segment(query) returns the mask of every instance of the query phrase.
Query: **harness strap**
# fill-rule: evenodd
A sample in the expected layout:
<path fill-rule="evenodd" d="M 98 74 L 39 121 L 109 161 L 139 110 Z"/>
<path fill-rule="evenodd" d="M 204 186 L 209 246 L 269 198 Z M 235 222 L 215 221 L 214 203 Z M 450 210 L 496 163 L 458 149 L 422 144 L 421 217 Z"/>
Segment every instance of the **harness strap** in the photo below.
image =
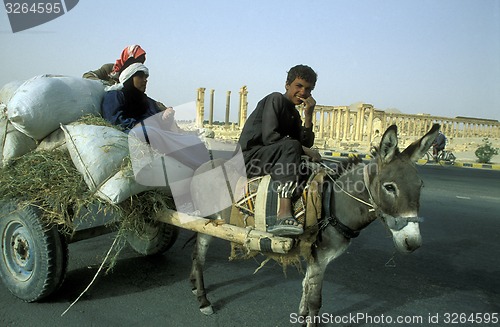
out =
<path fill-rule="evenodd" d="M 370 166 L 366 165 L 363 168 L 363 179 L 369 198 L 370 203 L 367 202 L 359 198 L 354 196 L 343 189 L 341 185 L 328 173 L 327 174 L 332 181 L 342 192 L 361 203 L 362 203 L 370 207 L 369 212 L 375 212 L 376 217 L 382 219 L 391 230 L 400 230 L 406 226 L 410 222 L 422 222 L 422 218 L 418 217 L 397 217 L 384 213 L 376 203 L 370 190 L 369 167 Z M 353 231 L 348 227 L 343 224 L 334 216 L 329 213 L 324 215 L 325 219 L 320 227 L 321 228 L 325 228 L 330 223 L 343 235 L 348 238 L 352 238 L 358 236 L 360 231 Z M 321 165 L 328 171 L 332 171 L 332 169 L 322 162 Z"/>
<path fill-rule="evenodd" d="M 322 210 L 323 218 L 319 228 L 320 231 L 324 230 L 330 223 L 340 234 L 349 239 L 359 236 L 360 231 L 356 230 L 353 230 L 339 221 L 337 217 L 333 213 L 335 209 L 331 204 L 334 203 L 334 198 L 332 198 L 332 189 L 331 184 L 325 182 L 323 189 L 323 203 Z"/>
<path fill-rule="evenodd" d="M 348 239 L 355 238 L 360 235 L 360 231 L 358 230 L 353 230 L 348 227 L 339 221 L 335 216 L 332 216 L 327 218 L 330 224 L 341 234 Z"/>
<path fill-rule="evenodd" d="M 359 198 L 354 196 L 343 189 L 341 185 L 329 174 L 327 172 L 327 175 L 332 181 L 342 192 L 361 203 L 362 203 L 370 207 L 369 211 L 374 211 L 376 206 L 374 203 L 372 196 L 369 189 L 369 184 L 366 184 L 369 182 L 368 175 L 367 166 L 365 166 L 364 171 L 364 179 L 365 185 L 368 191 L 371 203 L 369 203 Z M 330 171 L 332 171 L 332 169 L 322 162 L 321 165 L 325 168 Z"/>

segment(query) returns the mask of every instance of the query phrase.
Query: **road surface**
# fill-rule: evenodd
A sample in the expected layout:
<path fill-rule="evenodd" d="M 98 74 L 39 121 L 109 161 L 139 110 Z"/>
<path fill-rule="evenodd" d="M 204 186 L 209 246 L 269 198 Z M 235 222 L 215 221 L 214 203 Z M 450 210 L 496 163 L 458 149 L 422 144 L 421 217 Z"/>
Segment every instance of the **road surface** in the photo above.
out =
<path fill-rule="evenodd" d="M 390 238 L 381 223 L 376 221 L 361 233 L 345 254 L 328 267 L 323 287 L 323 305 L 321 318 L 323 325 L 354 326 L 390 326 L 401 318 L 409 326 L 496 326 L 483 323 L 488 318 L 500 320 L 500 171 L 495 171 L 426 165 L 418 168 L 425 183 L 421 199 L 421 216 L 426 219 L 421 225 L 424 245 L 411 255 L 396 254 Z M 71 244 L 69 271 L 60 291 L 43 303 L 24 303 L 12 296 L 4 286 L 0 284 L 0 326 L 274 326 L 292 326 L 299 322 L 295 314 L 300 300 L 302 274 L 293 267 L 288 268 L 286 278 L 280 266 L 270 263 L 254 275 L 259 263 L 253 260 L 228 262 L 229 245 L 226 241 L 214 240 L 209 254 L 205 273 L 207 290 L 217 312 L 211 316 L 204 316 L 199 311 L 187 279 L 190 267 L 191 244 L 183 246 L 192 234 L 184 230 L 172 249 L 162 256 L 145 258 L 137 255 L 128 248 L 124 249 L 112 273 L 98 277 L 88 292 L 61 318 L 62 313 L 90 282 L 113 240 L 112 234 Z"/>

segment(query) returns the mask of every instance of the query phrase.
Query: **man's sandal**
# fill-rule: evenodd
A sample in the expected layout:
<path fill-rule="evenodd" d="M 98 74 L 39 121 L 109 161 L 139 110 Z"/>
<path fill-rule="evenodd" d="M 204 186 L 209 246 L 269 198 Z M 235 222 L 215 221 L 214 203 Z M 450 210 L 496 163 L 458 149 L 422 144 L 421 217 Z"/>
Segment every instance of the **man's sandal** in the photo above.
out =
<path fill-rule="evenodd" d="M 267 232 L 268 232 L 276 236 L 288 236 L 301 235 L 303 232 L 303 227 L 301 227 L 299 222 L 292 216 L 281 218 L 282 219 L 276 218 L 276 224 L 267 228 Z"/>

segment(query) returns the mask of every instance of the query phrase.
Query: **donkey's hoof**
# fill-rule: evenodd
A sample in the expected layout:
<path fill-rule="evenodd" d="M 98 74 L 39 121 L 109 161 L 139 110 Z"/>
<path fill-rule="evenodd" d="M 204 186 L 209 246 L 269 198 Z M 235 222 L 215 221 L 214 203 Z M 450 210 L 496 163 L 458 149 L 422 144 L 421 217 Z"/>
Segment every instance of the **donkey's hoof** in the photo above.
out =
<path fill-rule="evenodd" d="M 206 315 L 212 315 L 214 312 L 213 308 L 210 304 L 209 306 L 201 308 L 200 309 L 201 312 Z"/>
<path fill-rule="evenodd" d="M 193 287 L 192 292 L 194 295 L 197 295 L 197 290 L 198 289 L 194 288 Z"/>

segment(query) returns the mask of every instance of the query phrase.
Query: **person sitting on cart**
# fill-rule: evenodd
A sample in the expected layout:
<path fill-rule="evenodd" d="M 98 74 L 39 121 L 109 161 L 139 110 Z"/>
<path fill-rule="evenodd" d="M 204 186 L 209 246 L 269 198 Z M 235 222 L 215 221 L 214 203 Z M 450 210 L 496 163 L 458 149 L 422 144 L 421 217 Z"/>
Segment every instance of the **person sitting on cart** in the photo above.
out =
<path fill-rule="evenodd" d="M 446 138 L 444 134 L 440 131 L 439 132 L 433 144 L 432 143 L 433 149 L 433 157 L 436 162 L 438 161 L 438 156 L 440 152 L 444 150 L 446 143 Z"/>
<path fill-rule="evenodd" d="M 243 154 L 248 177 L 261 176 L 269 174 L 277 187 L 279 202 L 275 225 L 268 227 L 267 231 L 275 235 L 299 235 L 303 233 L 303 226 L 296 219 L 293 214 L 292 201 L 299 183 L 304 179 L 300 170 L 301 156 L 305 154 L 315 161 L 320 161 L 321 157 L 318 151 L 310 149 L 314 142 L 314 136 L 312 118 L 316 102 L 311 93 L 316 83 L 317 75 L 313 69 L 304 65 L 298 65 L 291 68 L 288 73 L 285 85 L 285 93 L 274 92 L 263 98 L 258 104 L 244 125 L 238 142 Z M 299 112 L 295 107 L 302 104 L 305 114 L 303 123 Z"/>
<path fill-rule="evenodd" d="M 119 78 L 120 83 L 117 88 L 105 93 L 102 105 L 102 116 L 111 123 L 122 127 L 125 132 L 129 133 L 133 130 L 135 135 L 151 145 L 154 149 L 161 153 L 172 157 L 194 170 L 210 159 L 204 143 L 195 135 L 183 131 L 176 123 L 174 117 L 175 112 L 172 107 L 167 107 L 147 96 L 145 92 L 149 75 L 148 67 L 140 63 L 133 63 L 122 71 Z"/>
<path fill-rule="evenodd" d="M 91 71 L 84 73 L 82 77 L 85 78 L 97 80 L 101 80 L 104 84 L 109 86 L 114 85 L 119 83 L 119 76 L 122 70 L 123 70 L 131 64 L 134 63 L 140 63 L 144 64 L 146 60 L 146 52 L 138 45 L 131 45 L 124 48 L 120 56 L 115 63 L 107 63 L 102 65 L 99 69 Z"/>

